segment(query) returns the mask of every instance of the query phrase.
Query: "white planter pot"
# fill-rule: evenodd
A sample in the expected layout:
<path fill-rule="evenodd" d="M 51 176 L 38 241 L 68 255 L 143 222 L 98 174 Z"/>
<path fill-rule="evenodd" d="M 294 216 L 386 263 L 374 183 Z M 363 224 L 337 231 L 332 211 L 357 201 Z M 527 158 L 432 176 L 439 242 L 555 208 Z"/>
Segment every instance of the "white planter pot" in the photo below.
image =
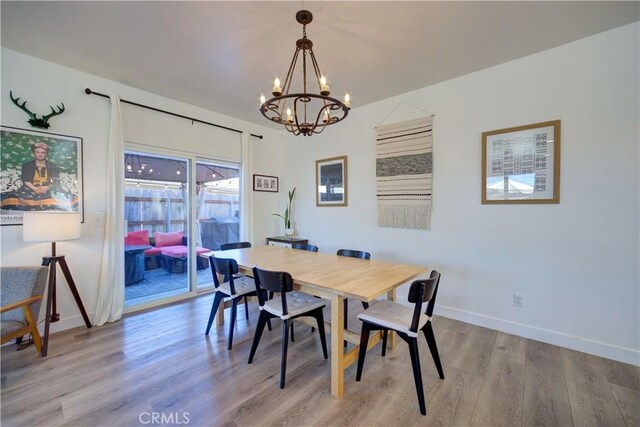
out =
<path fill-rule="evenodd" d="M 294 233 L 294 229 L 292 228 L 285 228 L 284 233 L 285 237 L 289 238 L 293 238 Z"/>

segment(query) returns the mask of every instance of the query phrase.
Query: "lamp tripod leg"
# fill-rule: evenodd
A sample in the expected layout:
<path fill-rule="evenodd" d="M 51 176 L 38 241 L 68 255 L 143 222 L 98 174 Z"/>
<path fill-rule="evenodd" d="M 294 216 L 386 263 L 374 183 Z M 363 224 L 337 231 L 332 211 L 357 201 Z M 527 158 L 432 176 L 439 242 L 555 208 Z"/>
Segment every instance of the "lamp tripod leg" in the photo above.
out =
<path fill-rule="evenodd" d="M 70 290 L 81 313 L 87 328 L 91 328 L 92 325 L 89 319 L 78 291 L 65 259 L 63 256 L 59 261 L 61 268 L 66 280 Z"/>
<path fill-rule="evenodd" d="M 59 263 L 70 290 L 80 311 L 87 328 L 91 328 L 92 326 L 76 286 L 65 259 L 64 256 L 52 256 L 43 258 L 42 266 L 49 266 L 48 287 L 44 329 L 42 351 L 42 358 L 47 355 L 49 339 L 50 322 L 55 322 L 59 320 L 59 314 L 56 310 L 56 287 L 57 265 Z"/>
<path fill-rule="evenodd" d="M 42 351 L 41 356 L 46 358 L 48 349 L 49 337 L 49 331 L 53 307 L 53 295 L 55 295 L 56 277 L 56 267 L 57 263 L 55 259 L 43 258 L 43 266 L 49 266 L 48 288 L 45 318 L 45 324 L 44 329 Z"/>

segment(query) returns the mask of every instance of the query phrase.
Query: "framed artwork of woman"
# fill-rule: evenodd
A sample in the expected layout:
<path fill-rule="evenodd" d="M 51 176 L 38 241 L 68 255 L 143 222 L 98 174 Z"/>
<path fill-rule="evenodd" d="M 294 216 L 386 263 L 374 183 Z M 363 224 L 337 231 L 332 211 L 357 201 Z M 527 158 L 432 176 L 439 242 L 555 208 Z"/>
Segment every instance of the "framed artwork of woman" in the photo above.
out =
<path fill-rule="evenodd" d="M 21 129 L 4 126 L 0 126 L 0 225 L 22 225 L 22 211 L 69 211 L 81 213 L 84 223 L 83 202 L 83 177 L 82 138 Z"/>

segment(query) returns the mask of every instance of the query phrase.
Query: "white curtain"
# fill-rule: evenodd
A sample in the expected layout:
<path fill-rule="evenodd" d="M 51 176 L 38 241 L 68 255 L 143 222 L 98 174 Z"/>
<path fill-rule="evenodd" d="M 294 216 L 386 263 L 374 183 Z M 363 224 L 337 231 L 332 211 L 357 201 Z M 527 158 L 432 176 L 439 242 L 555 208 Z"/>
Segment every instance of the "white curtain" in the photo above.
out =
<path fill-rule="evenodd" d="M 94 326 L 100 326 L 108 322 L 118 321 L 122 316 L 124 307 L 124 237 L 125 233 L 123 217 L 124 209 L 124 165 L 123 138 L 121 104 L 118 95 L 111 95 L 111 118 L 107 154 L 108 161 L 107 178 L 107 200 L 102 257 L 98 287 L 97 307 L 93 321 Z"/>
<path fill-rule="evenodd" d="M 253 243 L 253 217 L 252 194 L 252 155 L 251 144 L 249 140 L 249 134 L 245 132 L 242 135 L 242 162 L 241 166 L 242 170 L 241 183 L 241 205 L 240 240 Z"/>

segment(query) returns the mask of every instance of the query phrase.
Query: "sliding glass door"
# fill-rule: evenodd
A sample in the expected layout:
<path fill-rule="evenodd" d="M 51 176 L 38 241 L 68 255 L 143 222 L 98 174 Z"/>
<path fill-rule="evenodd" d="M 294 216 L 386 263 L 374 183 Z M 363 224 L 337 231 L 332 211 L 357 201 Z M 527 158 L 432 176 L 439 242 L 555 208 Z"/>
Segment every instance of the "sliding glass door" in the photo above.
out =
<path fill-rule="evenodd" d="M 239 241 L 240 208 L 240 168 L 238 164 L 187 156 L 170 156 L 163 154 L 137 150 L 125 152 L 125 208 L 124 217 L 126 221 L 125 254 L 125 303 L 127 307 L 140 304 L 147 306 L 154 300 L 165 300 L 183 294 L 205 290 L 214 287 L 208 257 L 199 255 L 220 249 L 221 244 Z"/>
<path fill-rule="evenodd" d="M 190 264 L 189 242 L 190 238 L 190 200 L 189 191 L 190 159 L 177 157 L 160 156 L 150 153 L 127 151 L 125 155 L 125 208 L 124 217 L 126 221 L 125 252 L 125 305 L 128 306 L 166 298 L 188 292 L 190 288 L 189 274 Z"/>
<path fill-rule="evenodd" d="M 206 160 L 198 160 L 196 164 L 196 200 L 197 248 L 207 248 L 207 250 L 220 250 L 220 245 L 230 242 L 236 242 L 240 240 L 239 232 L 240 216 L 240 171 L 238 166 Z M 199 290 L 212 285 L 212 278 L 211 274 L 206 275 L 199 272 L 197 276 L 197 284 Z"/>

